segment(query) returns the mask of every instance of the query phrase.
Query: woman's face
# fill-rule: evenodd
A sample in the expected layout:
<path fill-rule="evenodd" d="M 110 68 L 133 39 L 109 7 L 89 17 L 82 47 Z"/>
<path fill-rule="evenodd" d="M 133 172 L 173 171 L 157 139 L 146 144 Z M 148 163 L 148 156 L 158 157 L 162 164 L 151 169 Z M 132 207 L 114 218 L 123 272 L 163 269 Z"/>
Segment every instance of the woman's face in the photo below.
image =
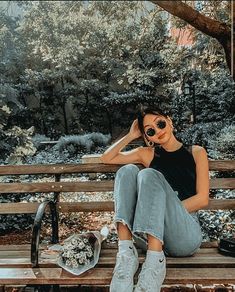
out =
<path fill-rule="evenodd" d="M 169 117 L 167 118 L 163 116 L 159 115 L 149 114 L 144 115 L 143 123 L 145 135 L 145 138 L 158 144 L 163 144 L 169 140 L 172 137 L 173 133 L 172 121 Z"/>

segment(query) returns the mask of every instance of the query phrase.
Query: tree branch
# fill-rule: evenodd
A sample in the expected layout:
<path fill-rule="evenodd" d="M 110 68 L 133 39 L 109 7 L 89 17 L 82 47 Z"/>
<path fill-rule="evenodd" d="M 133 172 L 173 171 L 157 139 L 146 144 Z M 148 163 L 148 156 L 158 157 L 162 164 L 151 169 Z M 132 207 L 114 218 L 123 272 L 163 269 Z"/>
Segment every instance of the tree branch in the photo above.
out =
<path fill-rule="evenodd" d="M 220 42 L 220 39 L 225 37 L 230 38 L 231 34 L 231 30 L 229 26 L 226 24 L 214 19 L 212 19 L 200 13 L 199 12 L 188 5 L 180 1 L 166 1 L 152 0 L 153 3 L 156 4 L 171 14 L 180 18 L 188 23 L 200 31 L 206 34 L 219 40 Z"/>
<path fill-rule="evenodd" d="M 235 49 L 231 43 L 231 28 L 226 24 L 214 19 L 208 17 L 200 13 L 188 5 L 180 1 L 167 1 L 151 0 L 152 3 L 156 4 L 171 14 L 178 17 L 186 22 L 201 32 L 218 40 L 219 43 L 223 46 L 225 54 L 227 65 L 230 70 L 231 74 L 234 79 L 234 66 L 231 65 L 234 64 L 234 51 Z M 235 6 L 234 0 L 232 1 L 232 8 L 234 12 Z"/>

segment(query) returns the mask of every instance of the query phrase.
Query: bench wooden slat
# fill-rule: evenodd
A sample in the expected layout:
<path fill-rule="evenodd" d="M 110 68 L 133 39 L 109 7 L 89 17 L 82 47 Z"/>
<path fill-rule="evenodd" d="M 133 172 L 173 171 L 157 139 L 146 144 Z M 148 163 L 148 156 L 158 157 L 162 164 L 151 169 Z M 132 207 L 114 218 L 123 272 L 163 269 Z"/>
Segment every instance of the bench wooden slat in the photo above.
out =
<path fill-rule="evenodd" d="M 106 181 L 94 181 L 72 182 L 55 182 L 33 183 L 0 183 L 0 194 L 9 193 L 37 193 L 44 192 L 42 193 L 59 192 L 92 192 L 113 191 L 114 187 L 114 180 L 110 180 Z M 218 178 L 210 180 L 210 189 L 216 189 L 220 188 L 223 189 L 235 189 L 235 180 L 232 178 Z"/>
<path fill-rule="evenodd" d="M 62 192 L 60 191 L 67 192 L 92 192 L 111 191 L 113 190 L 113 186 L 114 182 L 112 181 L 89 181 L 85 182 L 56 182 L 34 183 L 0 183 L 0 193 L 36 193 L 41 192 L 45 193 L 56 192 Z"/>
<path fill-rule="evenodd" d="M 219 259 L 220 258 L 222 262 L 227 263 L 235 263 L 235 258 L 233 257 L 226 257 L 218 252 L 218 249 L 213 249 L 213 252 L 211 252 L 212 248 L 200 248 L 198 252 L 191 257 L 175 258 L 168 257 L 169 261 L 170 264 L 173 260 L 173 263 L 178 262 L 187 263 L 193 261 L 194 258 L 197 258 L 198 260 L 202 259 L 202 261 L 206 258 L 214 262 L 215 259 Z M 30 250 L 20 250 L 19 254 L 18 255 L 16 251 L 1 251 L 0 254 L 0 262 L 5 264 L 9 264 L 8 260 L 12 260 L 16 262 L 26 259 L 30 260 Z M 118 251 L 117 247 L 113 249 L 102 249 L 101 253 L 100 254 L 100 259 L 105 260 L 103 259 L 110 258 L 108 259 L 115 258 L 115 256 Z M 139 257 L 144 257 L 146 252 L 137 247 L 137 252 L 138 250 Z M 41 261 L 50 261 L 51 259 L 46 258 L 42 255 Z M 218 267 L 221 263 L 221 261 L 217 262 Z M 43 252 L 43 250 L 40 251 Z"/>
<path fill-rule="evenodd" d="M 194 256 L 190 257 L 175 258 L 167 257 L 166 256 L 167 268 L 179 266 L 183 268 L 186 267 L 191 268 L 195 267 L 202 268 L 208 267 L 207 268 L 231 268 L 235 267 L 235 258 L 226 257 L 219 254 L 209 254 L 207 255 L 198 253 Z M 30 257 L 25 256 L 20 258 L 15 258 L 13 254 L 12 257 L 5 258 L 1 256 L 0 261 L 0 268 L 30 268 L 31 266 Z M 117 250 L 113 251 L 113 255 L 108 255 L 104 254 L 100 256 L 99 262 L 97 263 L 96 267 L 101 267 L 101 266 L 105 267 L 109 266 L 110 267 L 114 267 L 116 260 L 116 254 Z M 41 268 L 55 268 L 59 266 L 56 263 L 56 259 L 39 259 L 39 263 Z M 145 260 L 145 254 L 139 254 L 139 262 L 142 264 Z"/>
<path fill-rule="evenodd" d="M 64 213 L 77 212 L 96 212 L 107 211 L 111 212 L 114 211 L 114 201 L 91 201 L 89 202 L 62 202 L 58 203 L 58 207 L 60 211 Z M 32 214 L 36 213 L 40 203 L 2 203 L 0 206 L 0 214 Z M 210 199 L 209 204 L 205 209 L 213 210 L 224 209 L 235 209 L 235 199 Z M 47 207 L 47 212 L 49 209 Z"/>
<path fill-rule="evenodd" d="M 220 189 L 218 188 L 225 189 L 235 189 L 235 179 L 233 178 L 216 178 L 214 179 L 210 179 L 210 189 Z"/>
<path fill-rule="evenodd" d="M 217 252 L 218 243 L 217 241 L 214 241 L 210 242 L 202 242 L 201 248 L 198 252 L 198 253 L 203 254 L 207 254 L 211 253 L 213 254 Z M 10 252 L 10 251 L 19 250 L 25 250 L 27 251 L 31 249 L 31 245 L 29 244 L 23 244 L 21 245 L 0 245 L 0 251 L 4 251 L 6 250 Z M 118 249 L 118 245 L 117 242 L 110 242 L 104 241 L 102 244 L 102 248 L 101 250 L 105 249 L 106 250 L 110 249 L 113 250 Z M 47 249 L 47 247 L 52 245 L 54 244 L 50 244 L 44 245 L 46 244 L 40 244 L 39 246 L 39 250 Z"/>
<path fill-rule="evenodd" d="M 21 249 L 19 245 L 19 250 L 1 250 L 0 253 L 0 259 L 15 258 L 17 259 L 22 258 L 29 257 L 30 255 L 30 250 Z M 218 256 L 222 258 L 223 256 L 219 254 L 218 253 L 217 249 L 213 249 L 213 253 L 212 253 L 210 248 L 201 248 L 195 255 L 195 257 L 200 257 L 201 255 L 211 257 L 215 256 L 219 257 Z M 109 256 L 107 257 L 113 256 L 117 253 L 118 249 L 116 248 L 110 249 L 112 248 L 102 248 L 100 254 L 101 257 L 104 257 Z M 143 254 L 144 252 L 138 247 L 137 246 L 137 250 L 139 254 Z M 231 258 L 234 260 L 235 262 L 235 258 Z M 200 251 L 203 250 L 203 252 Z"/>
<path fill-rule="evenodd" d="M 169 258 L 170 262 L 180 262 L 185 263 L 193 261 L 194 258 L 201 258 L 202 262 L 205 258 L 210 259 L 214 264 L 214 260 L 219 258 L 226 263 L 231 263 L 235 264 L 235 258 L 231 257 L 226 257 L 220 254 L 219 254 L 217 249 L 213 249 L 213 252 L 210 252 L 211 248 L 200 248 L 200 250 L 192 257 L 178 258 Z M 11 259 L 15 259 L 16 263 L 19 260 L 23 258 L 30 258 L 30 250 L 26 251 L 27 250 L 19 250 L 18 254 L 17 251 L 0 251 L 0 261 Z M 104 259 L 105 258 L 114 258 L 118 250 L 119 249 L 103 249 L 102 251 L 101 249 L 100 257 Z M 139 255 L 141 256 L 145 254 L 140 248 L 137 248 Z M 221 263 L 222 262 L 217 262 L 218 267 Z"/>
<path fill-rule="evenodd" d="M 232 210 L 235 209 L 235 199 L 210 199 L 207 207 L 203 208 L 205 210 L 216 210 L 221 209 L 223 210 L 228 209 Z"/>
<path fill-rule="evenodd" d="M 209 170 L 216 171 L 234 171 L 235 167 L 235 160 L 231 160 L 225 161 L 227 160 L 209 160 Z"/>
<path fill-rule="evenodd" d="M 76 285 L 80 284 L 89 285 L 109 285 L 111 281 L 113 268 L 104 268 L 94 268 L 79 276 L 76 276 L 60 268 L 33 268 L 35 269 L 27 268 L 1 268 L 0 273 L 0 284 L 10 285 L 13 284 L 47 284 Z M 203 268 L 199 269 L 195 268 L 167 268 L 166 277 L 163 284 L 187 284 L 191 282 L 201 284 L 212 284 L 216 283 L 229 284 L 234 283 L 235 279 L 235 268 L 230 268 L 228 273 L 228 268 L 215 268 L 211 269 Z M 139 269 L 134 278 L 135 283 L 137 282 L 137 278 L 140 270 Z"/>
<path fill-rule="evenodd" d="M 215 253 L 215 250 L 216 252 L 218 246 L 218 242 L 216 241 L 213 241 L 209 242 L 202 242 L 201 248 L 202 246 L 203 248 L 199 250 L 200 254 L 203 253 Z M 24 244 L 20 245 L 0 245 L 0 251 L 3 250 L 13 251 L 14 250 L 29 250 L 31 249 L 31 245 L 29 244 Z M 117 242 L 108 242 L 104 241 L 102 244 L 102 249 L 117 249 L 118 247 Z M 45 249 L 52 244 L 47 245 L 43 244 L 40 244 L 39 248 L 40 250 Z"/>
<path fill-rule="evenodd" d="M 37 174 L 59 174 L 80 173 L 93 173 L 97 172 L 100 173 L 111 172 L 115 172 L 123 165 L 117 165 L 98 163 L 84 163 L 80 164 L 55 164 L 33 165 L 0 165 L 0 175 L 14 175 Z M 223 171 L 229 171 L 235 169 L 235 160 L 209 160 L 209 166 L 210 170 Z M 141 168 L 144 167 L 140 164 L 136 164 Z"/>
<path fill-rule="evenodd" d="M 61 202 L 58 204 L 61 212 L 74 212 L 81 211 L 85 212 L 100 211 L 114 211 L 114 202 L 112 201 L 98 201 L 94 202 L 79 202 L 81 203 L 75 202 L 68 203 L 66 202 Z M 211 199 L 210 198 L 208 207 L 204 208 L 205 209 L 235 209 L 235 199 Z"/>
<path fill-rule="evenodd" d="M 0 168 L 0 175 L 13 175 L 48 174 L 62 174 L 83 173 L 100 173 L 115 172 L 123 165 L 116 165 L 96 163 L 97 164 L 91 163 L 87 163 L 85 164 L 58 164 L 36 165 L 1 165 Z M 141 168 L 143 168 L 143 165 L 139 164 L 136 164 Z"/>
<path fill-rule="evenodd" d="M 5 251 L 5 250 L 9 251 L 20 250 L 31 250 L 31 245 L 29 244 L 25 244 L 13 245 L 15 244 L 10 245 L 6 244 L 7 245 L 2 244 L 1 246 L 0 244 L 0 251 Z M 39 247 L 40 251 L 42 249 L 46 249 L 48 245 L 42 244 L 40 244 Z"/>

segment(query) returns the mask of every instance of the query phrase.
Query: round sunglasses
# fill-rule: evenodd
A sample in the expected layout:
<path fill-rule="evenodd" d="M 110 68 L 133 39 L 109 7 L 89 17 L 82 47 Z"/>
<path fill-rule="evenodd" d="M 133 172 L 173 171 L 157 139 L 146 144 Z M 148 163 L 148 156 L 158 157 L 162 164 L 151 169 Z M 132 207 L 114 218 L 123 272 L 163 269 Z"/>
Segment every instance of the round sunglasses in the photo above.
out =
<path fill-rule="evenodd" d="M 158 120 L 156 124 L 157 128 L 162 129 L 164 129 L 166 126 L 166 121 L 164 120 Z M 150 128 L 146 131 L 146 135 L 150 137 L 154 136 L 156 133 L 155 129 L 151 128 Z"/>

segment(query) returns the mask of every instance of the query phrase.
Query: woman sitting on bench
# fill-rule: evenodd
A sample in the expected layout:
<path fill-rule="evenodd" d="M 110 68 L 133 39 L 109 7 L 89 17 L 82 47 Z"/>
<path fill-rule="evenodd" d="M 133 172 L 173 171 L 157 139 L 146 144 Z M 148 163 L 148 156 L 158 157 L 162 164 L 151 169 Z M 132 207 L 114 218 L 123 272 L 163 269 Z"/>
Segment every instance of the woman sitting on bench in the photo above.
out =
<path fill-rule="evenodd" d="M 109 147 L 100 158 L 102 162 L 108 164 L 126 164 L 117 171 L 114 186 L 114 197 L 115 215 L 114 220 L 118 235 L 118 250 L 116 262 L 110 287 L 110 292 L 132 292 L 134 287 L 134 276 L 139 267 L 138 253 L 132 241 L 145 243 L 146 251 L 146 257 L 139 275 L 137 284 L 134 291 L 138 292 L 142 291 L 155 292 L 160 290 L 166 274 L 166 261 L 165 256 L 182 257 L 193 255 L 200 247 L 202 240 L 202 235 L 197 213 L 198 210 L 208 205 L 209 199 L 209 174 L 207 153 L 203 147 L 197 145 L 189 146 L 182 143 L 174 137 L 172 120 L 168 115 L 159 109 L 143 108 L 139 111 L 138 118 L 134 120 L 128 133 L 118 141 Z M 144 140 L 147 147 L 139 147 L 130 151 L 120 152 L 128 143 L 141 136 Z M 146 167 L 141 170 L 134 164 L 141 164 Z"/>

